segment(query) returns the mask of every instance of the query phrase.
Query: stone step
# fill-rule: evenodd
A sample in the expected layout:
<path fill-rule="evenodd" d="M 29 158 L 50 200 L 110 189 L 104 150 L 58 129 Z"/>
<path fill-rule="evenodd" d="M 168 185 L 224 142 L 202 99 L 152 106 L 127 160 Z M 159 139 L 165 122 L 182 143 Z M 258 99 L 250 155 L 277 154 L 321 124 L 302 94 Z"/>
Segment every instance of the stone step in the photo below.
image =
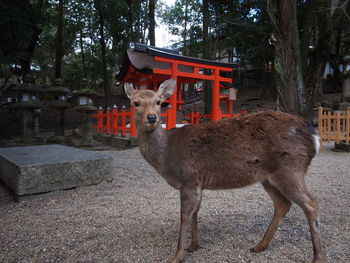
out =
<path fill-rule="evenodd" d="M 98 184 L 108 177 L 111 170 L 111 166 L 112 158 L 108 155 L 103 153 L 84 150 L 60 145 L 53 144 L 51 145 L 29 146 L 18 147 L 0 148 L 0 178 L 13 192 L 18 201 L 22 197 L 34 194 L 46 193 L 51 191 L 74 188 L 80 186 Z"/>

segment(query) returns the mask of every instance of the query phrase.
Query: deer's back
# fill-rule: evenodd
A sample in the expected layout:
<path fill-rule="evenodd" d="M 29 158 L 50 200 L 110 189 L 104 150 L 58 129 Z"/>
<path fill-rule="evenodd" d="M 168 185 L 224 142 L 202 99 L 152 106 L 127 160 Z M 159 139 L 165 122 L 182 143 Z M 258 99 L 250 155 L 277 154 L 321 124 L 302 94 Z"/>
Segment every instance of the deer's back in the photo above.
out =
<path fill-rule="evenodd" d="M 171 173 L 171 177 L 180 182 L 198 184 L 207 189 L 227 189 L 246 186 L 258 181 L 264 180 L 268 176 L 282 170 L 292 170 L 296 172 L 305 173 L 307 168 L 316 152 L 313 138 L 314 130 L 305 120 L 297 116 L 273 111 L 247 115 L 236 119 L 226 119 L 216 122 L 210 122 L 197 125 L 190 125 L 169 132 L 168 149 L 165 161 L 167 165 L 165 173 Z"/>

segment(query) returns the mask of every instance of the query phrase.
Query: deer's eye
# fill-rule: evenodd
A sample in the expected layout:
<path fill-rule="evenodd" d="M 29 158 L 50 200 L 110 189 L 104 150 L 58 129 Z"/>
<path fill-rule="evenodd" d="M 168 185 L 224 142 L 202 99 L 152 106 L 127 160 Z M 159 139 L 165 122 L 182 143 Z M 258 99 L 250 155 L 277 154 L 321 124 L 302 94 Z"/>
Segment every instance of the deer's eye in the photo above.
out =
<path fill-rule="evenodd" d="M 140 106 L 140 103 L 136 101 L 134 103 L 135 108 L 136 107 Z"/>
<path fill-rule="evenodd" d="M 159 99 L 156 103 L 158 105 L 162 104 L 161 103 Z"/>

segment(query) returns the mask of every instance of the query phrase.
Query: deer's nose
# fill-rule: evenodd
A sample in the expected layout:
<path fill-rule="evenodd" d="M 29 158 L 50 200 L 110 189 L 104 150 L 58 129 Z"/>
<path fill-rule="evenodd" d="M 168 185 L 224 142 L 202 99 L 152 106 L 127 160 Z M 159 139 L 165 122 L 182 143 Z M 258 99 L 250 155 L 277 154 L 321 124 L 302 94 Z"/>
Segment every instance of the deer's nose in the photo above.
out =
<path fill-rule="evenodd" d="M 154 114 L 148 114 L 147 116 L 147 120 L 148 122 L 153 124 L 154 123 L 157 121 L 157 116 Z"/>

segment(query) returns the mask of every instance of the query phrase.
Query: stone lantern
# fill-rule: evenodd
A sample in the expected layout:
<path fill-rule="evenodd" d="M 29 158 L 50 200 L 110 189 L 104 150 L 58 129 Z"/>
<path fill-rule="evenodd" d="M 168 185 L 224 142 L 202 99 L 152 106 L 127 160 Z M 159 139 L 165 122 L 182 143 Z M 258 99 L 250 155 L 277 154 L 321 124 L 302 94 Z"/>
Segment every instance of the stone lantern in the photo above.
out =
<path fill-rule="evenodd" d="M 39 99 L 39 95 L 43 90 L 43 89 L 34 84 L 34 80 L 32 76 L 28 74 L 24 78 L 22 83 L 16 86 L 13 90 L 17 90 L 19 97 L 19 103 L 23 105 L 21 106 L 26 106 L 32 108 L 38 108 L 42 107 L 42 103 Z"/>
<path fill-rule="evenodd" d="M 68 102 L 67 101 L 67 95 L 70 91 L 68 88 L 63 86 L 63 80 L 61 79 L 55 79 L 53 87 L 49 88 L 46 92 L 50 94 L 53 99 L 47 103 L 48 106 L 53 109 L 57 111 L 56 119 L 55 132 L 55 136 L 64 136 L 64 113 L 65 109 L 66 109 L 72 105 Z"/>
<path fill-rule="evenodd" d="M 0 90 L 0 96 L 1 106 L 7 106 L 19 102 L 18 96 L 18 92 L 12 89 L 18 85 L 14 84 L 11 84 Z"/>
<path fill-rule="evenodd" d="M 95 91 L 87 87 L 87 80 L 83 79 L 82 81 L 83 85 L 82 89 L 76 90 L 71 93 L 77 96 L 77 105 L 74 107 L 76 111 L 82 113 L 85 117 L 84 123 L 82 125 L 79 129 L 80 129 L 80 134 L 84 139 L 88 140 L 92 140 L 93 138 L 92 123 L 91 118 L 91 114 L 97 111 L 97 106 L 96 108 L 93 104 L 93 99 L 97 94 Z"/>
<path fill-rule="evenodd" d="M 344 72 L 349 71 L 350 71 L 350 55 L 346 55 L 346 57 L 345 55 L 343 59 L 344 63 Z"/>
<path fill-rule="evenodd" d="M 39 99 L 39 94 L 43 91 L 41 88 L 34 84 L 34 78 L 30 75 L 26 75 L 23 80 L 23 83 L 17 85 L 13 90 L 17 91 L 18 93 L 19 102 L 11 105 L 11 108 L 19 110 L 19 114 L 20 120 L 19 124 L 20 134 L 25 137 L 33 137 L 35 134 L 35 125 L 38 129 L 38 117 L 40 113 L 40 108 L 44 105 Z"/>

